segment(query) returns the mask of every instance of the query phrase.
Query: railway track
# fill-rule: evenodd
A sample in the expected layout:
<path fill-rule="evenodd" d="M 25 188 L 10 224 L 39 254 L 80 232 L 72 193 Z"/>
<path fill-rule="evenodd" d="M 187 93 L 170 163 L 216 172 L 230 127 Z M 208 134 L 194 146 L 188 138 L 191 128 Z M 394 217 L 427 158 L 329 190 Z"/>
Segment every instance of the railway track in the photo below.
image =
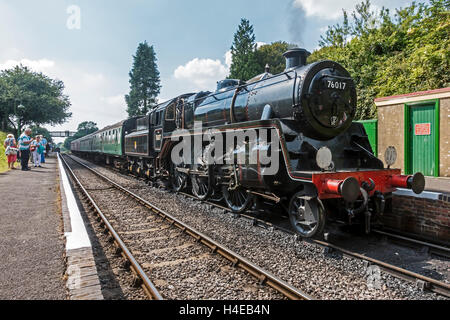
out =
<path fill-rule="evenodd" d="M 66 161 L 62 155 L 58 155 L 63 163 L 67 172 L 69 173 L 76 185 L 82 193 L 84 200 L 88 202 L 94 214 L 98 216 L 98 221 L 102 223 L 105 227 L 107 232 L 111 235 L 118 250 L 123 257 L 130 265 L 132 271 L 136 278 L 136 279 L 140 279 L 142 289 L 151 300 L 163 300 L 162 296 L 142 268 L 113 227 L 105 215 L 90 194 L 83 185 Z"/>
<path fill-rule="evenodd" d="M 160 209 L 148 201 L 81 162 L 69 156 L 63 156 L 62 160 L 68 171 L 82 192 L 85 200 L 89 202 L 107 231 L 111 234 L 112 239 L 124 258 L 129 262 L 130 266 L 138 281 L 150 299 L 162 299 L 164 295 L 158 291 L 157 286 L 150 279 L 147 273 L 156 273 L 152 268 L 152 263 L 145 262 L 142 246 L 130 248 L 130 243 L 134 244 L 129 235 L 143 235 L 138 242 L 149 240 L 145 235 L 155 233 L 154 237 L 164 238 L 161 233 L 169 229 L 172 234 L 167 238 L 187 237 L 191 239 L 190 244 L 183 240 L 178 247 L 183 248 L 187 246 L 197 247 L 192 250 L 204 258 L 206 249 L 207 255 L 218 256 L 232 264 L 232 266 L 243 270 L 246 275 L 250 276 L 260 284 L 263 284 L 281 296 L 290 299 L 311 300 L 311 296 L 294 287 L 259 267 L 250 261 L 179 220 L 165 211 Z M 150 218 L 144 221 L 139 218 L 128 216 L 137 226 L 145 224 L 149 225 L 148 230 L 139 230 L 127 228 L 126 221 L 120 221 L 120 216 L 109 217 L 101 210 L 92 193 L 101 192 L 107 190 L 115 190 L 127 198 L 132 200 L 144 208 Z M 68 163 L 67 159 L 101 179 L 106 185 L 89 189 L 85 186 Z M 165 250 L 161 248 L 153 251 L 160 255 Z M 172 263 L 160 263 L 161 267 L 165 265 L 169 268 Z M 158 266 L 158 256 L 155 262 Z M 116 196 L 110 193 L 110 197 Z M 184 260 L 181 256 L 178 260 Z M 138 261 L 144 261 L 141 265 Z M 126 216 L 127 212 L 122 214 Z"/>
<path fill-rule="evenodd" d="M 315 244 L 325 248 L 330 252 L 334 250 L 347 256 L 365 261 L 367 267 L 374 265 L 378 266 L 385 272 L 404 280 L 415 282 L 420 289 L 427 290 L 442 295 L 446 297 L 450 297 L 450 285 L 444 282 L 436 280 L 432 278 L 424 276 L 382 261 L 358 253 L 336 245 L 330 242 L 312 239 L 300 239 L 300 240 Z M 230 209 L 212 201 L 202 201 L 221 210 L 236 217 L 241 217 L 250 220 L 254 225 L 266 228 L 279 230 L 292 235 L 297 239 L 299 239 L 294 232 L 288 229 L 258 218 L 248 214 L 235 214 Z M 379 230 L 375 230 L 376 233 L 382 235 L 403 241 L 428 247 L 431 252 L 446 257 L 450 256 L 450 249 L 442 246 L 410 238 Z M 183 196 L 196 199 L 194 196 L 184 192 L 180 192 Z"/>
<path fill-rule="evenodd" d="M 241 214 L 237 215 L 233 213 L 227 208 L 216 202 L 206 201 L 199 202 L 194 196 L 180 191 L 179 195 L 194 200 L 193 203 L 197 203 L 205 205 L 210 209 L 215 208 L 225 213 L 229 213 L 229 216 L 233 218 L 242 218 L 245 220 L 250 221 L 253 226 L 259 226 L 265 229 L 273 230 L 277 230 L 298 241 L 304 241 L 319 248 L 323 248 L 323 251 L 339 253 L 352 259 L 362 261 L 363 265 L 367 268 L 371 266 L 377 266 L 387 274 L 391 275 L 399 279 L 405 280 L 425 291 L 429 291 L 445 297 L 450 297 L 449 285 L 443 282 L 424 276 L 382 261 L 365 256 L 336 245 L 330 242 L 305 239 L 301 239 L 290 230 L 265 220 L 260 219 L 250 214 Z M 110 168 L 106 168 L 105 174 L 109 171 L 113 171 L 117 174 L 130 178 L 137 178 L 133 175 L 120 173 L 116 170 Z"/>
<path fill-rule="evenodd" d="M 385 230 L 372 229 L 372 232 L 379 235 L 384 236 L 401 243 L 408 245 L 426 247 L 429 253 L 450 259 L 450 248 L 439 244 L 417 239 Z M 227 207 L 221 204 L 220 201 L 201 201 L 191 194 L 181 191 L 178 194 L 222 210 L 237 217 L 242 217 L 246 219 L 252 220 L 255 225 L 276 229 L 285 232 L 295 235 L 293 231 L 285 227 L 283 227 L 266 220 L 260 219 L 248 214 L 235 214 Z M 126 175 L 142 181 L 146 181 L 144 178 L 138 177 L 130 173 L 124 174 Z M 108 168 L 119 174 L 124 175 L 123 172 L 115 168 Z"/>

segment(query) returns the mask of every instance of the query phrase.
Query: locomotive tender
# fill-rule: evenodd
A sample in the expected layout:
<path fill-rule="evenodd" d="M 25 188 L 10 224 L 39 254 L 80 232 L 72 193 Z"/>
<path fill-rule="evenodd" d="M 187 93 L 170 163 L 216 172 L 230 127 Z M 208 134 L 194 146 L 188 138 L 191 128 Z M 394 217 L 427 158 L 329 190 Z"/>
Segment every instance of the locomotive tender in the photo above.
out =
<path fill-rule="evenodd" d="M 371 225 L 384 211 L 391 194 L 397 187 L 408 188 L 419 194 L 425 189 L 424 175 L 402 176 L 400 170 L 388 168 L 374 155 L 363 125 L 353 122 L 357 101 L 355 85 L 348 72 L 338 62 L 322 61 L 306 65 L 309 52 L 303 49 L 293 49 L 285 53 L 286 69 L 283 73 L 275 75 L 266 72 L 246 82 L 228 79 L 218 82 L 217 92 L 202 92 L 181 95 L 159 105 L 144 117 L 131 118 L 72 142 L 71 149 L 74 154 L 95 159 L 154 181 L 161 180 L 178 191 L 189 188 L 199 200 L 223 199 L 234 213 L 244 212 L 254 205 L 260 209 L 267 202 L 281 205 L 287 212 L 293 228 L 303 237 L 321 236 L 327 218 L 353 223 L 362 223 L 368 233 Z M 180 140 L 188 140 L 193 147 L 182 151 L 182 161 L 172 162 L 173 152 Z M 269 173 L 269 164 L 260 160 L 263 151 L 278 162 L 278 171 Z M 217 137 L 225 136 L 230 133 L 234 134 L 231 148 L 218 143 Z M 387 162 L 390 167 L 395 161 L 395 150 L 388 149 Z M 193 146 L 195 139 L 200 136 L 200 148 Z M 235 161 L 241 156 L 246 160 L 243 164 Z M 256 163 L 248 161 L 256 153 Z M 269 130 L 272 134 L 261 134 L 262 130 Z M 215 138 L 210 137 L 213 128 Z M 253 129 L 257 134 L 248 134 Z"/>

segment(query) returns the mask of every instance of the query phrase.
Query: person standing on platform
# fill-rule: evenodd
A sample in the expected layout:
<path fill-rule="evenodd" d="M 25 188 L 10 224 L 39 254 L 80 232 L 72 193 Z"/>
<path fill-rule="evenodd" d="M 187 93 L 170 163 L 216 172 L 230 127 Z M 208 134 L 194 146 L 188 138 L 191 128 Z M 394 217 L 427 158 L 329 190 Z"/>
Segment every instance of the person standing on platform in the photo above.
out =
<path fill-rule="evenodd" d="M 41 163 L 45 163 L 45 155 L 47 151 L 46 152 L 47 148 L 48 142 L 46 138 L 42 135 L 39 137 L 41 137 L 41 141 L 43 145 L 44 149 L 44 152 L 42 152 L 41 157 Z"/>
<path fill-rule="evenodd" d="M 7 156 L 8 164 L 8 169 L 12 169 L 12 170 L 16 169 L 15 167 L 15 163 L 17 159 L 17 152 L 18 154 L 17 144 L 14 135 L 10 134 L 9 134 L 4 142 L 5 152 Z"/>
<path fill-rule="evenodd" d="M 20 135 L 19 142 L 19 148 L 21 155 L 21 163 L 22 171 L 27 171 L 31 170 L 28 165 L 29 160 L 30 156 L 30 144 L 31 144 L 33 140 L 30 136 L 31 136 L 32 130 L 28 128 L 27 128 L 21 136 Z"/>
<path fill-rule="evenodd" d="M 41 136 L 39 135 L 37 135 L 35 140 L 31 143 L 30 147 L 31 153 L 32 151 L 33 157 L 34 167 L 41 167 L 41 156 L 44 150 L 43 144 L 41 140 Z"/>
<path fill-rule="evenodd" d="M 50 155 L 51 149 L 51 143 L 48 143 L 46 147 L 46 156 L 48 157 Z"/>

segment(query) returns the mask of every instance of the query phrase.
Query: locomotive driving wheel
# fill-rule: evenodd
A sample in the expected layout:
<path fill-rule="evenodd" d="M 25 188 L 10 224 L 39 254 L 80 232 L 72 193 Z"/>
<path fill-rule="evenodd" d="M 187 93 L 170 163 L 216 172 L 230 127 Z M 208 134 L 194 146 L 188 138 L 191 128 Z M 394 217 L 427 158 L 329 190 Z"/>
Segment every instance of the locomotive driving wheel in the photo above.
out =
<path fill-rule="evenodd" d="M 244 212 L 249 208 L 252 203 L 253 198 L 243 187 L 238 187 L 234 189 L 224 185 L 222 191 L 225 201 L 230 209 L 235 213 L 240 213 Z"/>
<path fill-rule="evenodd" d="M 213 190 L 210 184 L 210 167 L 206 165 L 207 166 L 197 165 L 193 165 L 193 169 L 196 173 L 191 174 L 192 192 L 199 200 L 203 201 L 208 199 L 211 195 Z"/>
<path fill-rule="evenodd" d="M 178 166 L 172 164 L 171 169 L 171 180 L 173 189 L 175 192 L 179 192 L 183 189 L 185 188 L 188 176 L 186 173 L 178 171 L 177 168 L 185 169 L 185 166 L 182 164 Z"/>
<path fill-rule="evenodd" d="M 211 196 L 213 192 L 212 179 L 212 166 L 208 163 L 207 159 L 204 155 L 206 155 L 208 151 L 209 146 L 208 146 L 202 150 L 200 154 L 198 154 L 192 167 L 191 173 L 190 175 L 192 187 L 192 192 L 198 199 L 202 201 L 207 200 Z"/>
<path fill-rule="evenodd" d="M 323 206 L 317 198 L 313 198 L 305 197 L 304 192 L 296 193 L 291 200 L 289 207 L 289 218 L 292 226 L 297 233 L 304 238 L 310 238 L 320 236 L 323 232 L 325 224 L 325 214 Z"/>

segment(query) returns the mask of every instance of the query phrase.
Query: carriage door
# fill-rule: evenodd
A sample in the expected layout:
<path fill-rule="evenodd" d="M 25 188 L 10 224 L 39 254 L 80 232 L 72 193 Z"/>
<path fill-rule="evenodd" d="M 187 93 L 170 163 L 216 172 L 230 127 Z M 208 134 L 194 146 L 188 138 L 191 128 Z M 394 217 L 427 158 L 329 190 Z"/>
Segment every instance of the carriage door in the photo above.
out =
<path fill-rule="evenodd" d="M 409 161 L 408 170 L 410 174 L 418 172 L 422 172 L 426 176 L 439 176 L 438 159 L 439 146 L 438 133 L 439 120 L 438 115 L 438 105 L 434 102 L 428 102 L 426 103 L 416 104 L 406 106 L 409 110 Z"/>

